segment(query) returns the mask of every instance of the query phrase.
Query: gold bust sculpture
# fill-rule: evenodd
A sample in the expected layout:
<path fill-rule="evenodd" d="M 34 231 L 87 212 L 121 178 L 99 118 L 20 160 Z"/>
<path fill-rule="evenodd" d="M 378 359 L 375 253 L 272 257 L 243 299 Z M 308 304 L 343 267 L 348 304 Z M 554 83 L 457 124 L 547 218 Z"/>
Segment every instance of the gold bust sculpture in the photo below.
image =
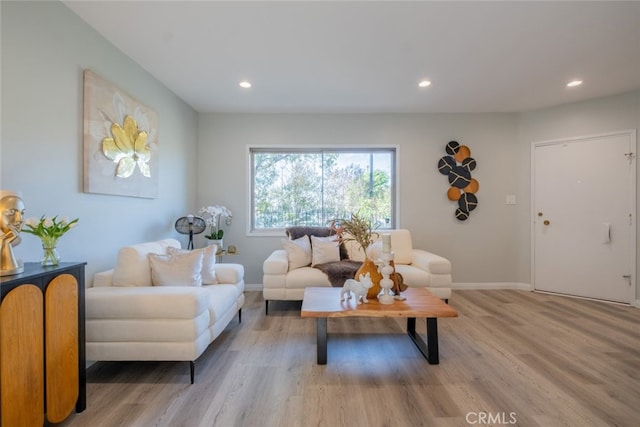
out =
<path fill-rule="evenodd" d="M 12 249 L 13 246 L 17 246 L 21 241 L 20 232 L 23 226 L 24 204 L 22 199 L 17 193 L 9 191 L 0 191 L 0 245 L 0 276 L 12 275 L 20 273 L 24 271 L 23 265 L 20 265 L 14 256 Z"/>

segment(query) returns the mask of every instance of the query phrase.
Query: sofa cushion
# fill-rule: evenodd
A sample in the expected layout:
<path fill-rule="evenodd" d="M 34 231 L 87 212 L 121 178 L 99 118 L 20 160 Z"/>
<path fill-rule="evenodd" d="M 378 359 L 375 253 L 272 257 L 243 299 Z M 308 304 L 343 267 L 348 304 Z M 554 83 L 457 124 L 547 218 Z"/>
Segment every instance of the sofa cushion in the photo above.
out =
<path fill-rule="evenodd" d="M 202 284 L 206 285 L 211 284 L 217 284 L 218 281 L 215 270 L 216 258 L 216 254 L 218 250 L 218 245 L 210 245 L 203 248 L 193 250 L 193 252 L 201 252 L 203 255 L 201 275 L 202 277 Z M 168 255 L 189 253 L 189 250 L 170 247 L 167 250 Z"/>
<path fill-rule="evenodd" d="M 212 323 L 209 310 L 205 310 L 192 319 L 169 319 L 165 318 L 143 319 L 134 318 L 118 319 L 91 319 L 87 320 L 86 336 L 87 342 L 163 342 L 168 343 L 191 342 L 208 330 Z"/>
<path fill-rule="evenodd" d="M 168 247 L 180 247 L 180 243 L 175 239 L 166 239 L 159 241 L 144 243 L 123 247 L 119 251 L 113 278 L 113 286 L 151 286 L 151 271 L 148 259 L 147 254 L 152 253 L 156 253 L 165 254 Z"/>
<path fill-rule="evenodd" d="M 299 269 L 294 270 L 287 273 L 285 287 L 288 289 L 303 289 L 311 286 L 332 287 L 327 275 L 317 268 L 309 267 L 304 267 Z"/>
<path fill-rule="evenodd" d="M 86 290 L 85 299 L 86 319 L 194 319 L 209 308 L 209 292 L 206 287 L 158 287 L 146 286 L 144 287 L 124 287 L 117 289 L 108 287 L 90 288 Z"/>
<path fill-rule="evenodd" d="M 311 265 L 312 259 L 312 250 L 309 236 L 305 235 L 294 240 L 281 239 L 282 243 L 287 255 L 288 263 L 288 269 L 291 270 Z"/>
<path fill-rule="evenodd" d="M 311 241 L 312 259 L 311 264 L 312 266 L 340 261 L 339 244 L 335 236 L 321 237 L 311 236 Z"/>
<path fill-rule="evenodd" d="M 394 260 L 396 264 L 412 264 L 413 250 L 412 239 L 410 231 L 406 229 L 397 229 L 388 231 L 391 239 L 391 249 L 395 256 Z M 379 238 L 382 239 L 381 235 Z"/>
<path fill-rule="evenodd" d="M 153 286 L 202 286 L 202 278 L 201 274 L 203 255 L 202 251 L 188 251 L 190 252 L 180 254 L 174 253 L 173 255 L 163 254 L 148 254 L 151 268 L 151 276 Z"/>

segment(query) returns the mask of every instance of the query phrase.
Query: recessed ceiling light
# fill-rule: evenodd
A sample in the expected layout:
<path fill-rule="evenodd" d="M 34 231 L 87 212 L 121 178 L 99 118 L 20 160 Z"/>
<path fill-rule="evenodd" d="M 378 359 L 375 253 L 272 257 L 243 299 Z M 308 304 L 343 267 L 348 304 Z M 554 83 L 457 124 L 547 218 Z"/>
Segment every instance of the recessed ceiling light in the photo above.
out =
<path fill-rule="evenodd" d="M 567 82 L 567 87 L 576 87 L 582 84 L 583 82 L 580 80 L 574 80 L 568 83 Z"/>
<path fill-rule="evenodd" d="M 239 84 L 239 86 L 246 89 L 251 88 L 251 83 L 247 81 L 241 81 Z"/>
<path fill-rule="evenodd" d="M 418 85 L 418 86 L 423 88 L 431 85 L 431 81 L 427 80 L 422 80 Z"/>

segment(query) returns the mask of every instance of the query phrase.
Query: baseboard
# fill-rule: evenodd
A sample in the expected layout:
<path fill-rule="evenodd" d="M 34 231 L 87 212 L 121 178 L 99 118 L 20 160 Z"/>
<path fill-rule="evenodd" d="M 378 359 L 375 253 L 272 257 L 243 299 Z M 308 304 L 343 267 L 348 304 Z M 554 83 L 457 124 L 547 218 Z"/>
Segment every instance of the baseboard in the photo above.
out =
<path fill-rule="evenodd" d="M 502 290 L 511 289 L 531 291 L 532 289 L 531 285 L 527 283 L 513 282 L 454 282 L 452 285 L 452 289 L 457 290 Z"/>
<path fill-rule="evenodd" d="M 245 290 L 250 291 L 262 291 L 263 289 L 263 285 L 261 284 L 245 284 Z"/>
<path fill-rule="evenodd" d="M 635 302 L 632 302 L 631 305 L 637 308 L 640 308 L 640 300 L 635 300 Z"/>

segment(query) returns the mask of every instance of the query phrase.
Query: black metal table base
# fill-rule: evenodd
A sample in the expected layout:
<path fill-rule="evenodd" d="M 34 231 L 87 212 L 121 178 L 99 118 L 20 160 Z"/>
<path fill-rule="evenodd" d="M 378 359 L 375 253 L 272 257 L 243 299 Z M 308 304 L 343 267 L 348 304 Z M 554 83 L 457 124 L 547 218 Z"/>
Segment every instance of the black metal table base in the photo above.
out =
<path fill-rule="evenodd" d="M 415 329 L 416 325 L 416 318 L 407 318 L 407 332 L 409 336 L 430 364 L 439 364 L 438 334 L 437 333 L 437 318 L 426 318 L 427 334 L 427 342 L 425 343 L 421 336 L 417 334 Z"/>
<path fill-rule="evenodd" d="M 439 364 L 438 334 L 437 333 L 437 318 L 426 318 L 427 334 L 427 342 L 425 342 L 420 335 L 416 333 L 416 318 L 407 318 L 407 333 L 417 347 L 430 364 Z M 327 361 L 327 317 L 318 317 L 316 322 L 317 332 L 317 364 L 322 365 L 326 365 Z"/>

